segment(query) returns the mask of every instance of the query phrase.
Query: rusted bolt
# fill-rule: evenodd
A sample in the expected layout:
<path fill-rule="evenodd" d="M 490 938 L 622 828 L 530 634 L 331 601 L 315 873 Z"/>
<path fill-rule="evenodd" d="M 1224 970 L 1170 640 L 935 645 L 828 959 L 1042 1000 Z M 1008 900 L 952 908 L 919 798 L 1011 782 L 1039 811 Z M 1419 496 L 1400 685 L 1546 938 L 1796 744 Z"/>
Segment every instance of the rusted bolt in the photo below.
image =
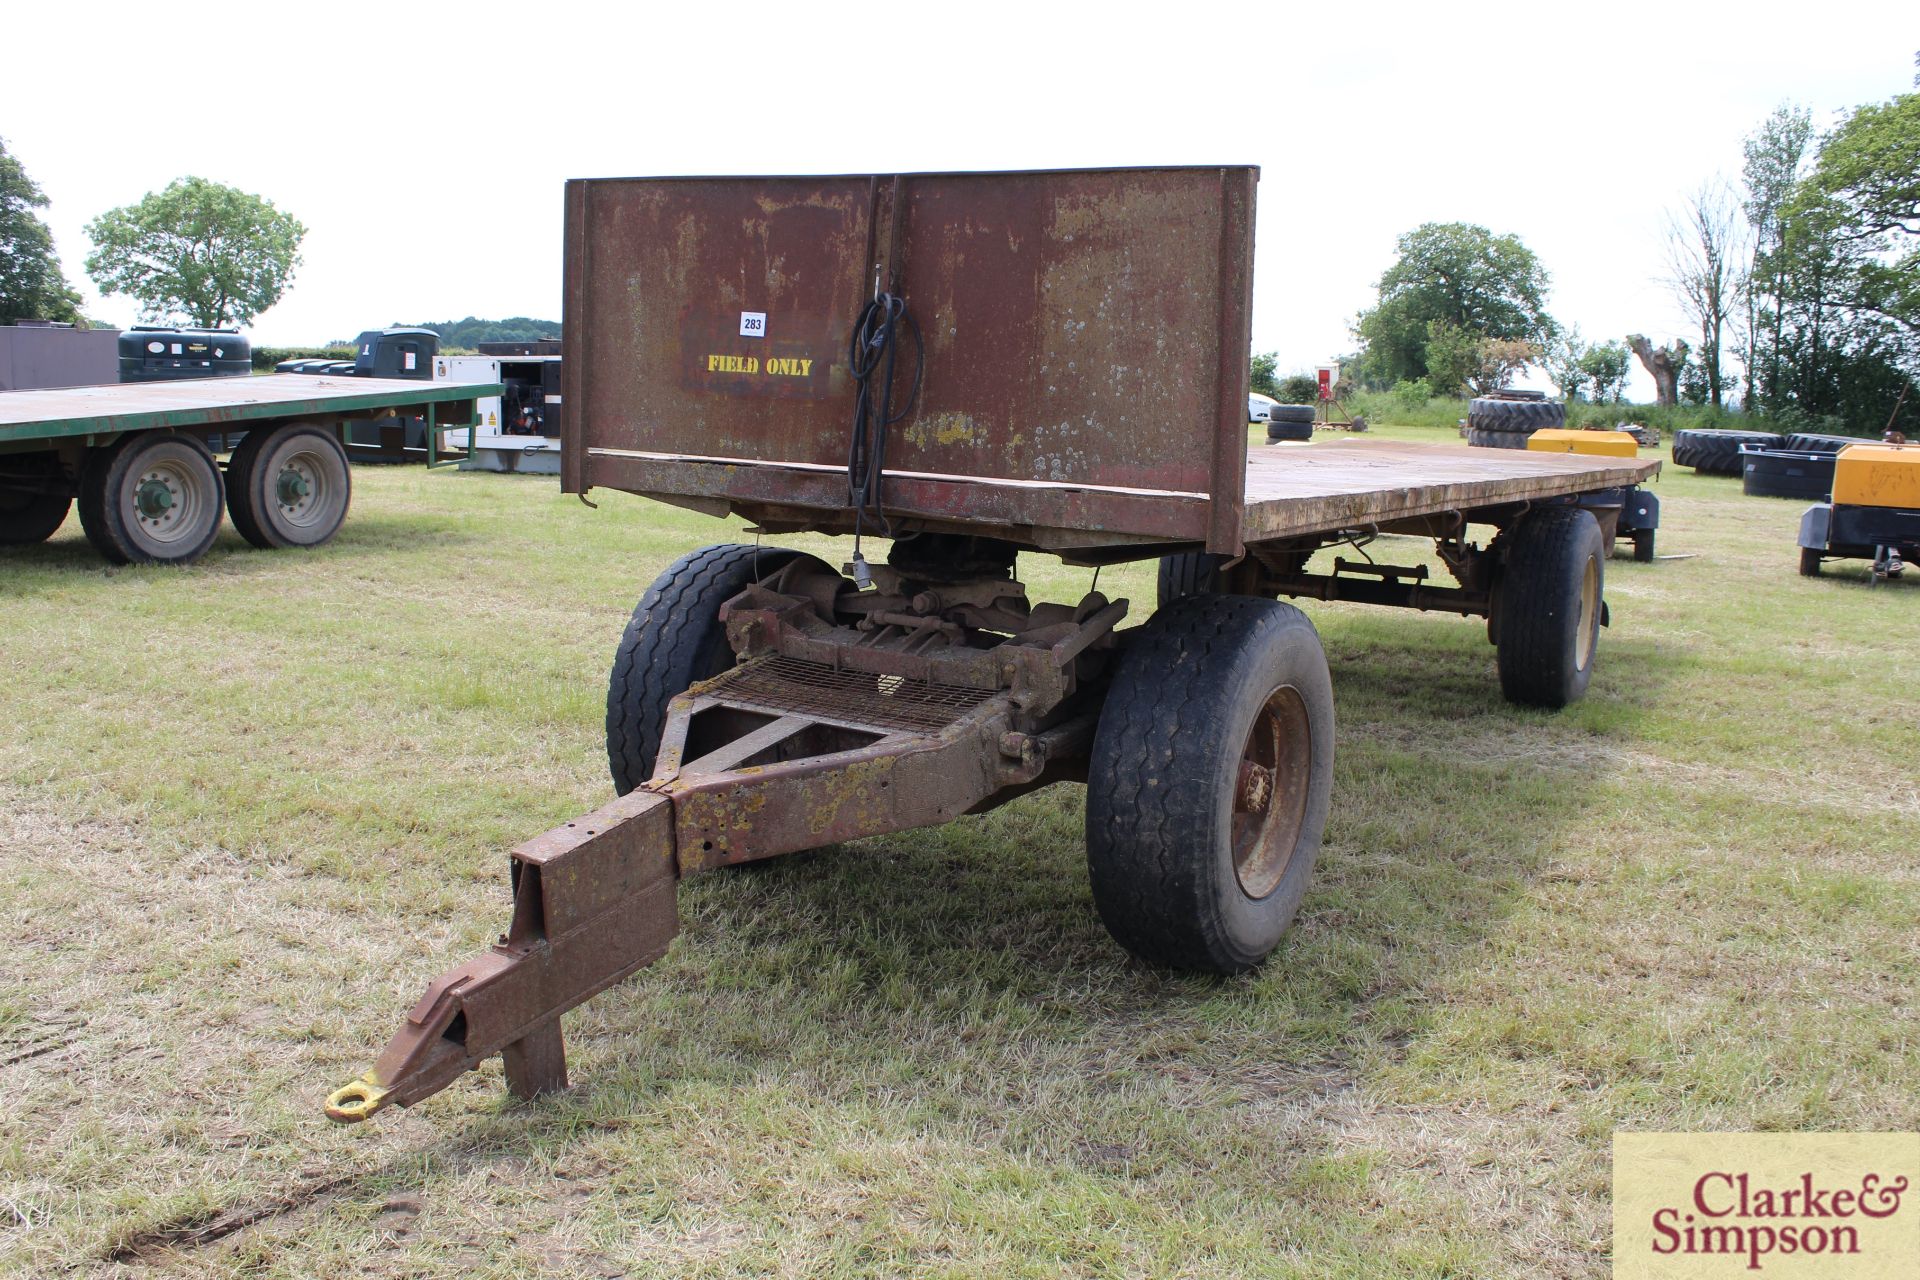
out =
<path fill-rule="evenodd" d="M 1010 758 L 1021 759 L 1029 748 L 1029 740 L 1026 734 L 1015 731 L 1007 731 L 1000 736 L 998 747 L 1001 753 Z"/>

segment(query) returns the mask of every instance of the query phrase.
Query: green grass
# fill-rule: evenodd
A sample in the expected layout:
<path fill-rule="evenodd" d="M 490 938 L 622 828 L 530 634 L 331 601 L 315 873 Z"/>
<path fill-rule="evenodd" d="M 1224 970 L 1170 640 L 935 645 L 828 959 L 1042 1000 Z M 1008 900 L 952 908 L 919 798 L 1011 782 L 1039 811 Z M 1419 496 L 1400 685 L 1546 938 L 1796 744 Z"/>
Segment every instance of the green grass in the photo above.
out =
<path fill-rule="evenodd" d="M 1260 973 L 1225 983 L 1161 974 L 1130 963 L 1100 930 L 1084 880 L 1078 788 L 1054 787 L 983 817 L 687 882 L 682 936 L 664 962 L 568 1016 L 574 1091 L 530 1108 L 505 1105 L 497 1062 L 420 1107 L 341 1130 L 319 1118 L 319 1099 L 364 1068 L 425 982 L 505 927 L 505 848 L 609 797 L 599 727 L 606 666 L 632 601 L 670 557 L 731 532 L 708 519 L 608 493 L 596 512 L 535 479 L 365 468 L 342 536 L 317 554 L 255 553 L 229 533 L 190 570 L 105 569 L 71 525 L 47 545 L 0 558 L 0 884 L 11 924 L 0 1010 L 0 1272 L 27 1275 L 152 1271 L 215 1276 L 1125 1275 L 1391 1277 L 1606 1274 L 1609 1136 L 1616 1129 L 1918 1127 L 1916 691 L 1895 638 L 1914 635 L 1920 586 L 1794 576 L 1797 503 L 1742 498 L 1735 482 L 1666 473 L 1660 563 L 1608 565 L 1613 621 L 1588 700 L 1556 716 L 1504 705 L 1481 627 L 1458 619 L 1313 604 L 1333 664 L 1340 734 L 1335 806 L 1317 878 L 1292 935 Z M 1022 557 L 1037 595 L 1077 599 L 1089 573 Z M 1151 607 L 1149 570 L 1105 571 L 1100 589 Z M 1422 543 L 1382 538 L 1376 558 L 1425 559 Z"/>

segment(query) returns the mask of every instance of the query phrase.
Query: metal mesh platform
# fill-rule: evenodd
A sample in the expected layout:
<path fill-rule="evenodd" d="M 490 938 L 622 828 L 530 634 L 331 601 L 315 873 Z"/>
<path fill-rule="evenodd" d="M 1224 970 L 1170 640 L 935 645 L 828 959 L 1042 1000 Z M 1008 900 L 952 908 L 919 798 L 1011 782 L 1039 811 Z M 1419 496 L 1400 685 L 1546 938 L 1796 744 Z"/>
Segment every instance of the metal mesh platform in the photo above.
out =
<path fill-rule="evenodd" d="M 783 656 L 760 658 L 733 669 L 710 682 L 705 691 L 730 703 L 780 714 L 797 714 L 896 731 L 938 733 L 993 696 L 990 691 L 934 683 L 895 676 L 839 670 L 827 665 Z"/>

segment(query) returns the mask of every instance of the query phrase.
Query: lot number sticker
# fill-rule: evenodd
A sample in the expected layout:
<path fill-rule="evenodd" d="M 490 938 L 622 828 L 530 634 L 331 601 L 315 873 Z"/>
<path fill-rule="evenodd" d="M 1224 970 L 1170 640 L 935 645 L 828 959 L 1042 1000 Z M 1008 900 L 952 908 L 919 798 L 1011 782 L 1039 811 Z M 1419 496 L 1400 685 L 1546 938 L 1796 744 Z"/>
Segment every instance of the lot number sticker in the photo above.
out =
<path fill-rule="evenodd" d="M 740 336 L 758 338 L 764 337 L 766 324 L 766 313 L 748 312 L 743 311 L 741 315 L 740 328 Z"/>

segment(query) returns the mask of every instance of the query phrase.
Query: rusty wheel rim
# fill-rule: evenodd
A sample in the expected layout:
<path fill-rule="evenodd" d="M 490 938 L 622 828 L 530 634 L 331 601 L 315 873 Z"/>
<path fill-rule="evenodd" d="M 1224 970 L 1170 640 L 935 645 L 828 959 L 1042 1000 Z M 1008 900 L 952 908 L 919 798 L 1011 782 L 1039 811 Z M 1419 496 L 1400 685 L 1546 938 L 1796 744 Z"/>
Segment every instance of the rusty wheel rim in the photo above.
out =
<path fill-rule="evenodd" d="M 1297 689 L 1283 684 L 1269 695 L 1249 730 L 1235 772 L 1231 830 L 1235 875 L 1244 894 L 1258 901 L 1276 891 L 1291 862 L 1306 816 L 1312 753 L 1312 734 L 1305 701 Z"/>

